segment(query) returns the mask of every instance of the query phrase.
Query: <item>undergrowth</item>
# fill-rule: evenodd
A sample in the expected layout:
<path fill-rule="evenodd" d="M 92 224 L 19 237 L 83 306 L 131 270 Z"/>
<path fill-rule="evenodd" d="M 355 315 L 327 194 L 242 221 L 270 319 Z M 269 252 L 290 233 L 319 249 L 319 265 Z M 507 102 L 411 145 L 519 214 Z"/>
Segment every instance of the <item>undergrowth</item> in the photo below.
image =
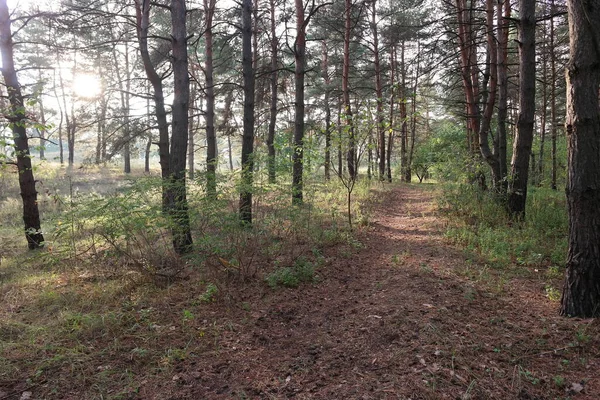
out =
<path fill-rule="evenodd" d="M 170 235 L 171 222 L 161 211 L 161 181 L 154 177 L 115 178 L 115 172 L 110 170 L 72 171 L 59 169 L 40 174 L 47 190 L 40 188 L 39 199 L 47 247 L 41 251 L 27 252 L 22 238 L 18 192 L 3 194 L 0 212 L 4 222 L 0 227 L 0 295 L 3 300 L 0 309 L 0 388 L 11 387 L 20 390 L 41 386 L 49 398 L 64 392 L 64 387 L 84 386 L 94 398 L 126 398 L 137 390 L 135 373 L 172 377 L 180 361 L 200 356 L 206 350 L 218 351 L 218 338 L 224 334 L 222 322 L 212 318 L 207 308 L 219 306 L 219 302 L 243 308 L 248 306 L 241 297 L 258 286 L 266 290 L 281 287 L 296 287 L 318 281 L 319 269 L 327 267 L 323 252 L 339 244 L 350 245 L 355 239 L 346 222 L 345 190 L 340 183 L 312 180 L 306 185 L 305 204 L 293 207 L 288 183 L 268 185 L 257 174 L 253 226 L 239 224 L 235 175 L 221 177 L 218 198 L 207 199 L 201 181 L 191 182 L 188 195 L 194 240 L 194 250 L 183 258 L 173 252 Z M 354 193 L 353 218 L 366 226 L 370 216 L 368 183 L 361 181 Z"/>
<path fill-rule="evenodd" d="M 525 221 L 519 222 L 511 221 L 504 206 L 489 192 L 484 192 L 471 185 L 446 185 L 439 199 L 439 208 L 449 216 L 445 236 L 451 241 L 462 246 L 482 259 L 483 263 L 491 268 L 516 273 L 544 273 L 548 279 L 555 280 L 562 276 L 563 267 L 567 251 L 567 219 L 566 204 L 563 193 L 543 188 L 529 188 Z M 548 295 L 552 300 L 556 300 L 555 289 L 548 289 Z"/>

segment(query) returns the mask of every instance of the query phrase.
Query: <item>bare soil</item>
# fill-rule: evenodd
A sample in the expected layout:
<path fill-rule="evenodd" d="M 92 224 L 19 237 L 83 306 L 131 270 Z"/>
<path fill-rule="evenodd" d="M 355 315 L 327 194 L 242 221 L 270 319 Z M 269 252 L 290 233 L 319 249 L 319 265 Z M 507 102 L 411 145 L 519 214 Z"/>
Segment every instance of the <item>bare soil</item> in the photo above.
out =
<path fill-rule="evenodd" d="M 112 352 L 110 339 L 101 338 L 107 348 L 104 360 L 92 360 L 84 367 L 97 374 L 115 366 L 123 373 L 112 376 L 114 392 L 103 398 L 158 399 L 523 399 L 600 399 L 600 324 L 596 321 L 558 317 L 558 303 L 546 298 L 544 271 L 523 271 L 517 274 L 489 269 L 473 256 L 445 241 L 442 232 L 444 221 L 436 212 L 431 187 L 407 184 L 381 193 L 368 226 L 359 233 L 357 245 L 325 249 L 326 264 L 318 269 L 319 282 L 294 289 L 271 289 L 261 282 L 237 288 L 237 294 L 202 307 L 187 325 L 181 322 L 182 304 L 195 289 L 192 282 L 173 285 L 169 301 L 160 311 L 178 313 L 171 326 L 154 327 L 162 332 L 152 344 L 134 334 Z M 92 387 L 69 387 L 69 369 L 65 367 L 31 390 L 34 398 L 97 398 Z M 151 346 L 183 349 L 181 355 L 173 354 L 165 359 L 165 364 L 145 363 L 132 349 Z M 118 386 L 133 388 L 116 396 Z M 183 335 L 178 332 L 188 329 L 194 332 Z"/>

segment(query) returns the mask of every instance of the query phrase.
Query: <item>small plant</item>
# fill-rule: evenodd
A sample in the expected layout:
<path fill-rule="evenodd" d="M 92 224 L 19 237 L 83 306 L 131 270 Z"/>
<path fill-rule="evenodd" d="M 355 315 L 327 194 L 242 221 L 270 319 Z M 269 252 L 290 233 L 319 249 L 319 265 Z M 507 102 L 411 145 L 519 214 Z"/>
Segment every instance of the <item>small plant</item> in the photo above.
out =
<path fill-rule="evenodd" d="M 557 375 L 552 378 L 554 383 L 558 388 L 562 388 L 564 387 L 566 382 L 564 377 L 559 375 Z"/>
<path fill-rule="evenodd" d="M 557 289 L 550 285 L 546 285 L 545 287 L 546 297 L 552 301 L 559 301 L 561 297 L 561 292 Z"/>
<path fill-rule="evenodd" d="M 273 288 L 280 286 L 291 288 L 299 287 L 300 283 L 311 282 L 315 281 L 315 269 L 314 264 L 301 257 L 296 260 L 293 267 L 285 267 L 277 270 L 267 276 L 266 281 L 269 286 Z"/>
<path fill-rule="evenodd" d="M 194 315 L 190 310 L 186 309 L 184 309 L 182 313 L 183 314 L 183 318 L 182 316 L 184 322 L 188 322 L 194 319 Z"/>
<path fill-rule="evenodd" d="M 216 296 L 218 293 L 218 287 L 214 284 L 212 283 L 208 283 L 206 287 L 205 291 L 200 297 L 200 301 L 207 303 L 216 301 Z"/>

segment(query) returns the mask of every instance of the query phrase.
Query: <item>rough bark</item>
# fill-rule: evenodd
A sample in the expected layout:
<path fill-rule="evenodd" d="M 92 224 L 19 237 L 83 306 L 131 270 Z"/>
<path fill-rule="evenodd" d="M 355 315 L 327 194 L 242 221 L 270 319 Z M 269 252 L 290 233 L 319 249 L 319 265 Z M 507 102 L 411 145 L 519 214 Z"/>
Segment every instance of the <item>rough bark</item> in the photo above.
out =
<path fill-rule="evenodd" d="M 514 141 L 509 184 L 508 209 L 513 219 L 520 220 L 525 218 L 525 212 L 530 159 L 533 137 L 533 132 L 535 112 L 535 14 L 535 0 L 520 0 L 519 36 L 519 113 L 517 123 L 517 133 Z"/>
<path fill-rule="evenodd" d="M 600 201 L 600 112 L 598 95 L 600 86 L 600 8 L 593 2 L 578 0 L 568 0 L 570 43 L 570 60 L 567 67 L 567 119 L 566 123 L 568 140 L 568 173 L 567 196 L 569 220 L 569 248 L 567 258 L 567 267 L 563 289 L 560 313 L 568 317 L 600 317 L 600 209 L 598 205 Z"/>
<path fill-rule="evenodd" d="M 20 192 L 23 204 L 23 214 L 24 230 L 29 249 L 35 249 L 43 246 L 44 238 L 42 233 L 37 199 L 37 195 L 26 129 L 27 118 L 21 89 L 14 63 L 13 45 L 10 16 L 6 0 L 0 0 L 0 50 L 2 62 L 2 74 L 7 91 L 10 108 L 8 118 L 13 134 Z"/>
<path fill-rule="evenodd" d="M 184 254 L 191 251 L 192 240 L 186 193 L 186 160 L 188 140 L 189 77 L 188 68 L 187 38 L 186 27 L 186 7 L 185 0 L 172 0 L 170 5 L 172 28 L 171 36 L 172 48 L 172 65 L 174 85 L 174 97 L 172 107 L 172 126 L 169 163 L 169 181 L 167 194 L 169 209 L 174 225 L 172 229 L 173 241 L 173 247 L 178 254 Z"/>

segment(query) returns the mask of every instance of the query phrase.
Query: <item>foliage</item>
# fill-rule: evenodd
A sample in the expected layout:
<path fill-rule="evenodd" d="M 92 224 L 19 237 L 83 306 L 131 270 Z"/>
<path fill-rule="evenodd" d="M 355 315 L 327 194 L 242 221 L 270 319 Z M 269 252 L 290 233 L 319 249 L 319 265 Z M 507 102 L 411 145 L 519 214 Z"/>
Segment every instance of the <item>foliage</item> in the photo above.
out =
<path fill-rule="evenodd" d="M 295 262 L 293 266 L 281 268 L 277 269 L 266 277 L 266 281 L 270 287 L 275 288 L 281 286 L 283 287 L 294 288 L 298 287 L 302 283 L 308 283 L 312 282 L 316 279 L 315 274 L 315 266 L 304 257 L 300 257 Z"/>
<path fill-rule="evenodd" d="M 567 248 L 567 220 L 565 200 L 561 193 L 547 189 L 531 188 L 528 198 L 528 210 L 526 220 L 519 224 L 511 223 L 504 208 L 493 198 L 491 193 L 482 191 L 471 185 L 447 185 L 440 199 L 440 207 L 450 218 L 446 234 L 450 240 L 475 252 L 484 258 L 484 262 L 496 267 L 520 266 L 533 270 L 548 270 L 550 275 L 556 275 L 555 268 L 562 268 Z"/>

